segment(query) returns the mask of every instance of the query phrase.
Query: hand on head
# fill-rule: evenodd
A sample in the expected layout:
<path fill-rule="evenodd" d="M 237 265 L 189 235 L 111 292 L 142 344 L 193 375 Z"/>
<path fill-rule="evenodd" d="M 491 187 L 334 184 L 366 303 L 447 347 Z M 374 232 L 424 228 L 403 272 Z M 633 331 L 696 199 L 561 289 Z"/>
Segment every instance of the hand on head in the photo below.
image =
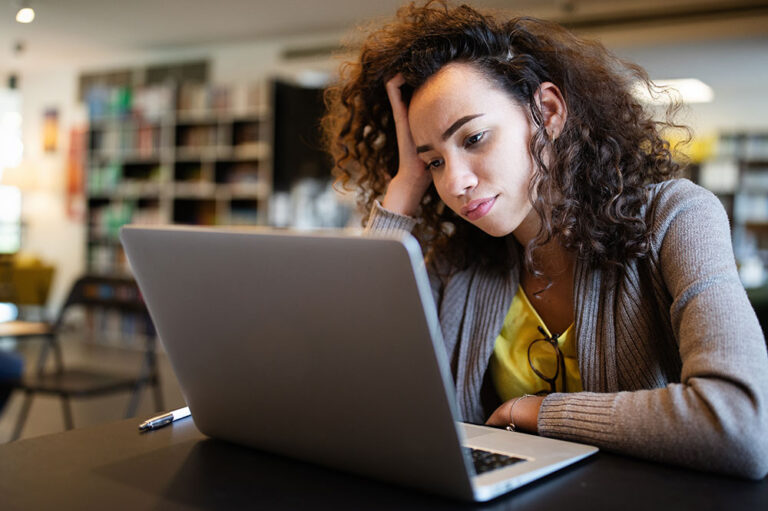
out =
<path fill-rule="evenodd" d="M 412 216 L 416 215 L 421 201 L 431 182 L 431 177 L 425 166 L 424 162 L 418 157 L 408 121 L 407 107 L 403 101 L 400 88 L 405 82 L 403 75 L 399 73 L 386 82 L 385 86 L 392 109 L 395 124 L 398 148 L 399 164 L 397 173 L 390 183 L 382 205 L 391 211 Z"/>

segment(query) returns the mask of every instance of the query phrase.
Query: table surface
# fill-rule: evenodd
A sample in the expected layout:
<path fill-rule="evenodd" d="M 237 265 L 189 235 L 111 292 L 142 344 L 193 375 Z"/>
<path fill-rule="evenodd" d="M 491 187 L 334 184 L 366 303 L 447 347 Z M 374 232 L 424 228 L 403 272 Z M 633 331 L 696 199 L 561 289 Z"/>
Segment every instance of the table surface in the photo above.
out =
<path fill-rule="evenodd" d="M 529 509 L 565 511 L 611 509 L 633 510 L 661 506 L 665 509 L 765 509 L 768 504 L 768 479 L 755 482 L 666 466 L 603 452 L 484 505 L 454 501 L 292 460 L 206 437 L 199 432 L 191 419 L 184 419 L 162 429 L 141 434 L 137 430 L 139 419 L 127 420 L 0 445 L 0 506 L 3 510 L 28 509 L 161 509 L 165 510 L 258 508 L 263 509 L 325 508 L 344 509 Z"/>

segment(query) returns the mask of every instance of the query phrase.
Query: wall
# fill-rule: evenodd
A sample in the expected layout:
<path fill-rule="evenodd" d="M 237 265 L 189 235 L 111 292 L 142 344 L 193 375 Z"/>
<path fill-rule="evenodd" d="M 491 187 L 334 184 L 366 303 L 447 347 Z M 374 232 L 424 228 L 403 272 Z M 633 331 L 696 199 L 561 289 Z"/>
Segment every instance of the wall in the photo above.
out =
<path fill-rule="evenodd" d="M 22 220 L 25 226 L 22 241 L 22 251 L 33 254 L 56 266 L 57 271 L 52 292 L 58 302 L 62 300 L 65 289 L 82 268 L 84 229 L 82 217 L 71 217 L 67 215 L 65 189 L 65 173 L 69 144 L 69 127 L 82 123 L 82 112 L 73 102 L 77 75 L 74 70 L 58 70 L 49 72 L 26 74 L 21 85 L 22 99 L 24 158 L 21 168 L 7 170 L 7 176 L 23 187 Z M 59 121 L 58 150 L 54 153 L 44 153 L 42 143 L 42 127 L 44 110 L 50 107 L 59 109 Z"/>
<path fill-rule="evenodd" d="M 663 79 L 697 77 L 715 89 L 715 100 L 711 103 L 693 104 L 688 107 L 687 119 L 698 134 L 714 133 L 732 130 L 768 130 L 768 97 L 765 93 L 768 88 L 768 38 L 754 38 L 668 44 L 642 45 L 619 48 L 617 53 L 644 66 L 652 78 Z"/>

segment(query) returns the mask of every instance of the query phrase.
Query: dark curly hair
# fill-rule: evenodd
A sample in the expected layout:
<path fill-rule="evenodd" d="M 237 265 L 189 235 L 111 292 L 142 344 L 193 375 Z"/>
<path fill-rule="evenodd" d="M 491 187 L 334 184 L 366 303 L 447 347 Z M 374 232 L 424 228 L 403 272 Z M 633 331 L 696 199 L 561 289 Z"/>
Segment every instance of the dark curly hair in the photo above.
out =
<path fill-rule="evenodd" d="M 667 180 L 679 171 L 679 164 L 673 159 L 668 142 L 661 137 L 663 128 L 683 128 L 667 120 L 657 122 L 632 91 L 639 84 L 656 91 L 643 68 L 613 56 L 599 42 L 584 40 L 552 22 L 523 17 L 500 22 L 465 5 L 453 8 L 441 1 L 419 6 L 411 4 L 400 9 L 395 21 L 371 33 L 363 44 L 358 61 L 344 64 L 340 82 L 326 91 L 327 112 L 322 123 L 327 147 L 334 159 L 334 176 L 344 188 L 359 191 L 359 203 L 367 213 L 384 194 L 389 181 L 398 169 L 398 153 L 394 122 L 384 83 L 398 73 L 404 75 L 403 97 L 407 104 L 413 92 L 449 62 L 469 62 L 529 111 L 535 130 L 529 145 L 534 164 L 534 175 L 528 192 L 541 222 L 541 230 L 525 249 L 525 266 L 538 275 L 533 255 L 536 249 L 556 237 L 565 248 L 594 266 L 623 271 L 628 260 L 648 255 L 650 234 L 643 214 L 648 184 Z M 494 238 L 459 217 L 443 204 L 432 184 L 421 202 L 422 220 L 413 232 L 431 256 L 445 260 L 454 268 L 464 268 L 474 261 L 507 269 L 512 264 L 503 238 Z M 534 95 L 542 82 L 553 82 L 560 90 L 566 103 L 567 121 L 555 142 L 548 139 Z M 665 119 L 670 119 L 680 106 L 672 102 Z"/>

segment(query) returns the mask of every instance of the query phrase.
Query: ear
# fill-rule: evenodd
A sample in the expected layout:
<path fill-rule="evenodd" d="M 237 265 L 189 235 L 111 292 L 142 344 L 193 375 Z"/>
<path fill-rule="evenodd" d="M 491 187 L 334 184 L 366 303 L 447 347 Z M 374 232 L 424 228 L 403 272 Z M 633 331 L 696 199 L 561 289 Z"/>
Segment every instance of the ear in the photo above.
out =
<path fill-rule="evenodd" d="M 554 84 L 550 82 L 543 82 L 539 87 L 534 95 L 534 97 L 542 114 L 544 127 L 548 134 L 550 141 L 556 139 L 561 133 L 567 118 L 567 107 L 561 92 L 559 88 Z"/>

